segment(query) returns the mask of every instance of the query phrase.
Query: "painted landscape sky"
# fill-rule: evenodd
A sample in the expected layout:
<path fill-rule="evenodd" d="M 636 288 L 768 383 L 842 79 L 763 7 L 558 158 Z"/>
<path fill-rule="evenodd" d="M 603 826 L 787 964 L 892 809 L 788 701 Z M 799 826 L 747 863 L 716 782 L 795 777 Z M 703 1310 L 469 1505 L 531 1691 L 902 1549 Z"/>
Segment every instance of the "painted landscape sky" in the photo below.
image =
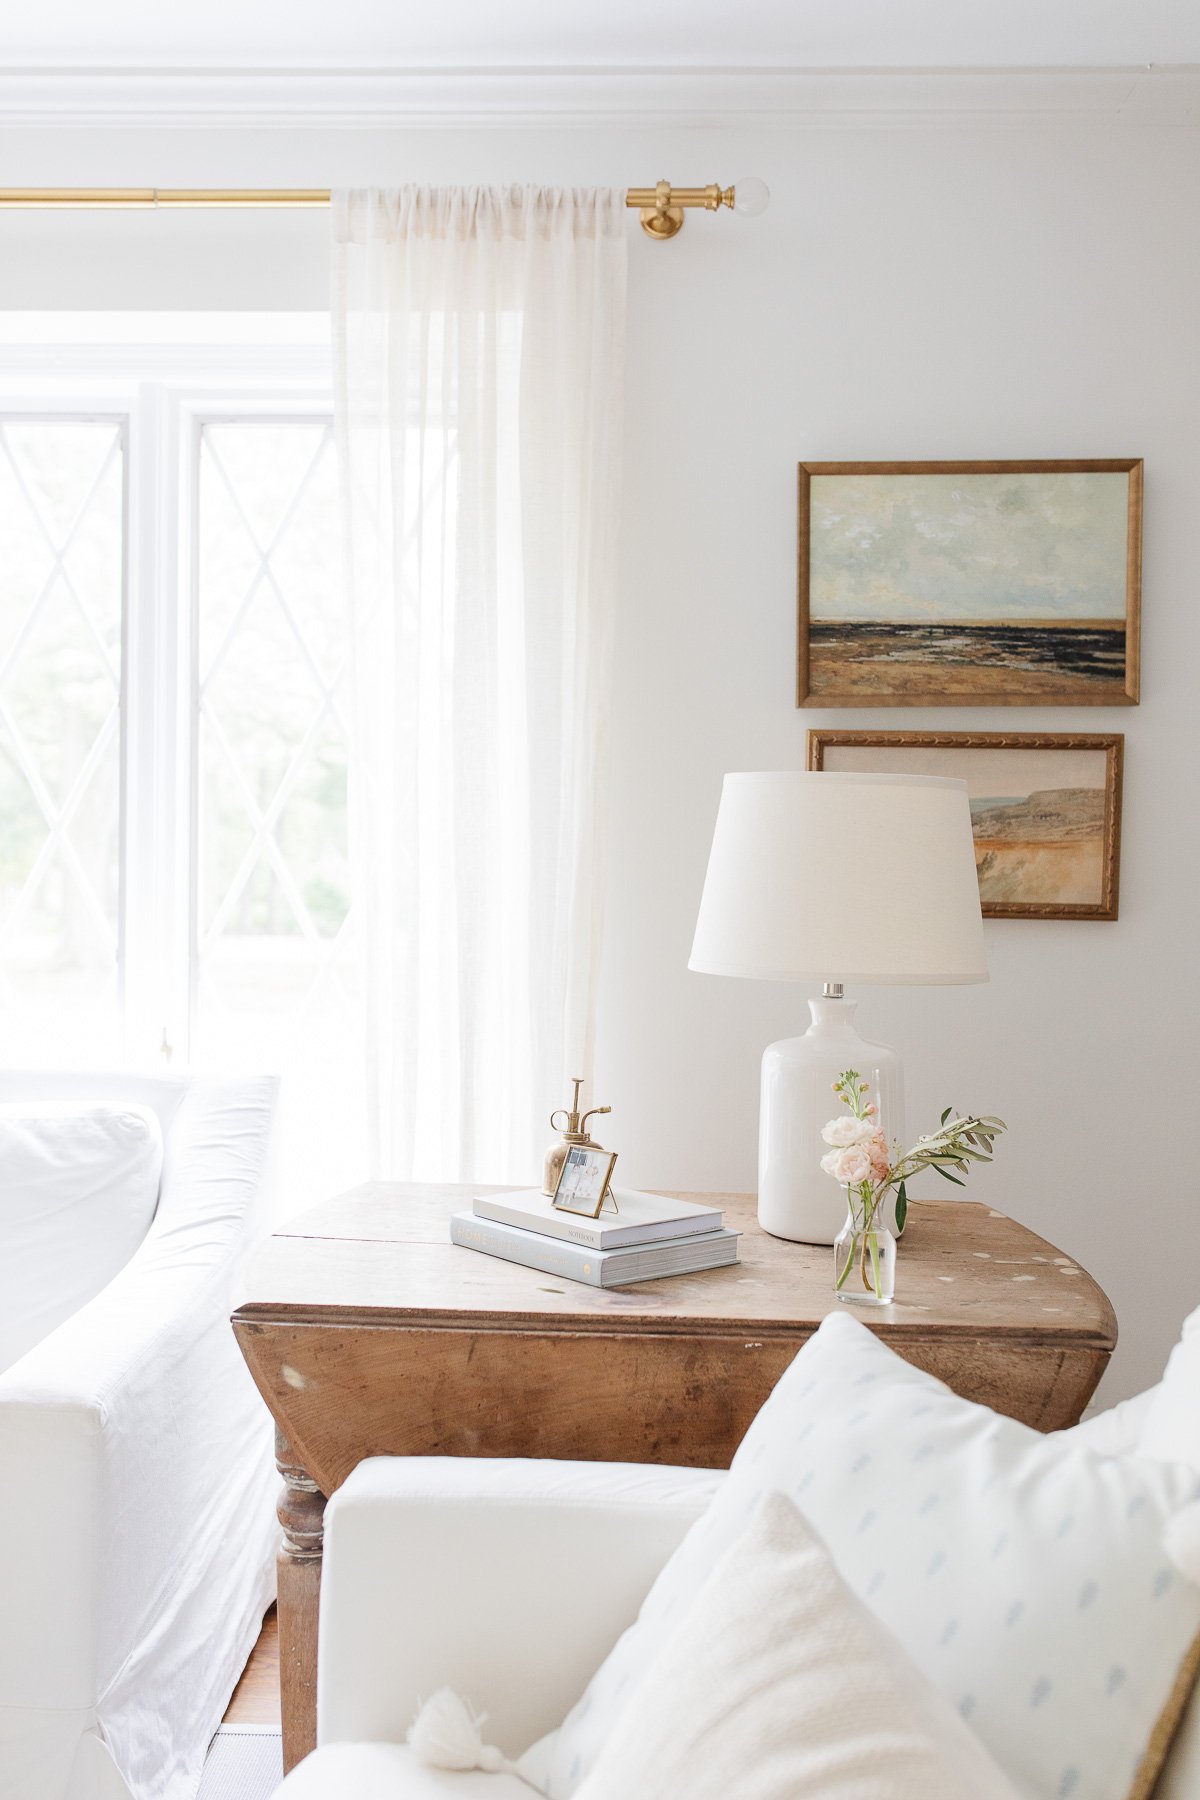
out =
<path fill-rule="evenodd" d="M 956 746 L 952 748 L 904 744 L 885 748 L 842 744 L 827 744 L 822 767 L 834 771 L 911 773 L 965 779 L 971 802 L 1016 800 L 1042 789 L 1105 789 L 1107 767 L 1105 752 L 1099 749 L 1052 750 Z"/>
<path fill-rule="evenodd" d="M 1121 622 L 1125 617 L 1128 477 L 1124 472 L 860 475 L 813 476 L 811 484 L 810 614 L 814 622 L 865 621 L 918 624 L 1106 620 Z"/>

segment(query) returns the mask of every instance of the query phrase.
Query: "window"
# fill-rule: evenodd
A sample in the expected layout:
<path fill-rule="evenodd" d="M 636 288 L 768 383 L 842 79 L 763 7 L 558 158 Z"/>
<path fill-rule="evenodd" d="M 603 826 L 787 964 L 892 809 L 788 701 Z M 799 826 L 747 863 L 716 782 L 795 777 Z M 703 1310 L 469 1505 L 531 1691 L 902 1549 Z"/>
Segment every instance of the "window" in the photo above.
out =
<path fill-rule="evenodd" d="M 255 419 L 201 424 L 197 518 L 197 798 L 195 968 L 195 1031 L 200 1044 L 220 1053 L 236 1038 L 269 1044 L 278 1024 L 324 1006 L 339 983 L 339 963 L 350 915 L 347 809 L 347 742 L 343 711 L 346 647 L 341 598 L 336 473 L 330 424 L 323 421 Z"/>
<path fill-rule="evenodd" d="M 358 1175 L 362 999 L 349 871 L 346 693 L 348 651 L 327 350 L 317 345 L 159 342 L 0 352 L 0 1054 L 11 1066 L 113 1063 L 277 1070 L 284 1076 L 284 1178 L 293 1204 Z M 318 1125 L 337 1117 L 336 1143 Z"/>
<path fill-rule="evenodd" d="M 121 913 L 121 722 L 126 434 L 124 420 L 8 415 L 0 426 L 0 1014 L 19 1027 L 26 1052 L 45 1057 L 68 1018 L 77 1044 L 97 1055 L 113 1049 L 117 1017 Z"/>

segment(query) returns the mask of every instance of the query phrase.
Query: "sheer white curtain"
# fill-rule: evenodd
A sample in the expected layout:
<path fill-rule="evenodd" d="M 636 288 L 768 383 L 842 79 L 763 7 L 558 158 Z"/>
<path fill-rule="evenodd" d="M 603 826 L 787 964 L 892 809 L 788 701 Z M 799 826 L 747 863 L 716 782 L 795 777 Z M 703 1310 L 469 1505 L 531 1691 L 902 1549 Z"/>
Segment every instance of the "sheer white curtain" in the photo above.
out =
<path fill-rule="evenodd" d="M 627 226 L 622 191 L 410 188 L 337 194 L 333 208 L 336 410 L 350 576 L 354 673 L 351 797 L 357 888 L 366 951 L 368 1096 L 373 1173 L 390 1178 L 534 1180 L 567 1075 L 589 1074 L 600 919 L 602 788 L 614 594 L 622 399 Z"/>

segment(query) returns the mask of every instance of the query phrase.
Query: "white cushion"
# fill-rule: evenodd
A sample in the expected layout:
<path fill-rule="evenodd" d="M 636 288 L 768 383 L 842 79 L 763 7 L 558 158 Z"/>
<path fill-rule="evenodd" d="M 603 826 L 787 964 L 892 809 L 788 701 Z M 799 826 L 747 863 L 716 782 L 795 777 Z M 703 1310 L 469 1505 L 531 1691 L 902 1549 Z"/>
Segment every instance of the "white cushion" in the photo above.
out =
<path fill-rule="evenodd" d="M 944 1697 L 934 1689 L 842 1581 L 821 1541 L 786 1496 L 771 1493 L 761 1504 L 745 1534 L 722 1556 L 641 1680 L 578 1794 L 578 1800 L 655 1800 L 675 1794 L 693 1800 L 925 1800 L 1018 1800 L 1015 1792 Z"/>
<path fill-rule="evenodd" d="M 438 1770 L 419 1765 L 408 1746 L 377 1743 L 337 1743 L 321 1747 L 304 1759 L 275 1791 L 279 1800 L 531 1800 L 532 1789 L 516 1775 Z"/>
<path fill-rule="evenodd" d="M 1143 1399 L 1146 1406 L 1135 1448 L 1138 1455 L 1169 1461 L 1181 1460 L 1200 1468 L 1200 1308 L 1185 1321 L 1179 1341 L 1172 1352 L 1161 1384 Z M 1155 1800 L 1195 1800 L 1200 1793 L 1200 1696 L 1194 1699 L 1171 1751 Z M 1180 1519 L 1173 1535 L 1174 1552 L 1183 1567 L 1195 1567 L 1200 1557 L 1200 1532 L 1194 1511 Z"/>
<path fill-rule="evenodd" d="M 1181 1336 L 1171 1354 L 1162 1380 L 1151 1398 L 1138 1441 L 1137 1454 L 1161 1459 L 1184 1461 L 1200 1469 L 1200 1309 L 1196 1309 L 1184 1323 Z"/>
<path fill-rule="evenodd" d="M 11 1102 L 0 1105 L 0 1371 L 5 1370 L 102 1290 L 130 1259 L 149 1230 L 157 1205 L 163 1158 L 162 1134 L 155 1112 L 141 1105 Z"/>
<path fill-rule="evenodd" d="M 1169 1755 L 1164 1771 L 1154 1792 L 1154 1800 L 1196 1800 L 1200 1793 L 1200 1702 L 1193 1696 Z"/>
<path fill-rule="evenodd" d="M 718 1555 L 739 1534 L 763 1493 L 777 1489 L 789 1494 L 824 1538 L 841 1574 L 975 1731 L 1019 1789 L 1058 1800 L 1124 1800 L 1200 1623 L 1200 1592 L 1174 1569 L 1163 1547 L 1164 1526 L 1200 1489 L 1196 1473 L 1181 1465 L 1102 1458 L 974 1405 L 893 1354 L 864 1326 L 840 1310 L 828 1318 L 791 1364 L 747 1433 L 720 1493 L 662 1572 L 633 1627 L 624 1635 L 556 1736 L 550 1760 L 554 1800 L 572 1793 L 599 1753 L 623 1704 Z"/>
<path fill-rule="evenodd" d="M 69 1103 L 84 1107 L 114 1104 L 120 1107 L 143 1106 L 156 1112 L 165 1144 L 169 1143 L 174 1123 L 192 1083 L 192 1076 L 148 1074 L 137 1068 L 59 1068 L 48 1069 L 0 1069 L 0 1103 L 31 1102 L 43 1110 L 47 1103 Z"/>
<path fill-rule="evenodd" d="M 1185 1445 L 1194 1431 L 1190 1407 L 1180 1415 L 1175 1391 L 1159 1406 L 1160 1385 L 1092 1417 L 1059 1437 L 1067 1437 L 1103 1455 L 1151 1454 L 1157 1460 L 1175 1460 L 1182 1440 Z M 1193 1694 L 1154 1795 L 1156 1800 L 1196 1800 L 1200 1794 L 1200 1696 Z M 1184 1514 L 1174 1532 L 1176 1558 L 1189 1561 L 1191 1520 Z M 1158 1413 L 1148 1450 L 1142 1450 L 1143 1433 L 1152 1410 Z M 1176 1355 L 1172 1389 L 1186 1368 L 1185 1355 Z M 1185 1336 L 1195 1329 L 1190 1320 L 1184 1327 Z M 1191 1370 L 1193 1383 L 1200 1380 L 1200 1371 Z"/>
<path fill-rule="evenodd" d="M 1135 1455 L 1145 1422 L 1158 1389 L 1152 1389 L 1115 1405 L 1055 1434 L 1058 1442 L 1069 1442 L 1074 1447 L 1085 1447 L 1103 1456 Z"/>

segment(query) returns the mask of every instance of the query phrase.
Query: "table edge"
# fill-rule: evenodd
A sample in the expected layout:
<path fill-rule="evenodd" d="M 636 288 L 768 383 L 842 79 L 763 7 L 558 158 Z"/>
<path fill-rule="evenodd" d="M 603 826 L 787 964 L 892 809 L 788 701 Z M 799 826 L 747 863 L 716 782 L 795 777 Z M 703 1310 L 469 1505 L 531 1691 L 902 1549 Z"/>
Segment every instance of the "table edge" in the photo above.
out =
<path fill-rule="evenodd" d="M 731 1339 L 808 1337 L 816 1331 L 825 1316 L 792 1320 L 743 1318 L 659 1317 L 624 1314 L 608 1317 L 591 1313 L 571 1314 L 403 1309 L 300 1303 L 248 1301 L 231 1312 L 233 1329 L 263 1327 L 456 1331 L 470 1334 L 501 1333 L 541 1336 L 678 1337 Z M 1118 1341 L 1115 1318 L 1108 1330 L 1101 1325 L 1039 1329 L 1027 1325 L 981 1324 L 975 1321 L 930 1323 L 925 1320 L 887 1317 L 882 1309 L 861 1321 L 887 1338 L 947 1339 L 968 1342 L 1002 1341 L 1008 1344 L 1112 1353 Z"/>

